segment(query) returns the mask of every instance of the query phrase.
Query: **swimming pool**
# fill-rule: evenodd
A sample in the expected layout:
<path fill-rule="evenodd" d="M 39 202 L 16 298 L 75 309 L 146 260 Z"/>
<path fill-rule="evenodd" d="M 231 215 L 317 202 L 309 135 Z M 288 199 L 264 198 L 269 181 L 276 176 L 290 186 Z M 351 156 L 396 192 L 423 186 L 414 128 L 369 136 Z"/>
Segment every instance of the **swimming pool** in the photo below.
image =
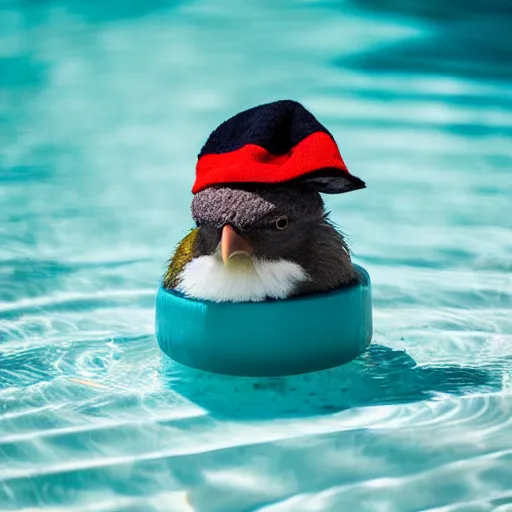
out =
<path fill-rule="evenodd" d="M 0 5 L 0 486 L 0 510 L 145 511 L 512 511 L 512 215 L 512 82 L 511 11 L 504 2 L 381 2 L 376 0 L 332 1 L 134 1 L 116 3 L 12 0 Z M 301 100 L 334 133 L 349 169 L 368 183 L 365 191 L 325 198 L 336 222 L 349 237 L 355 260 L 369 270 L 373 283 L 375 341 L 369 351 L 353 363 L 324 372 L 286 378 L 248 379 L 209 375 L 185 369 L 161 357 L 154 335 L 154 300 L 158 281 L 175 244 L 189 226 L 190 193 L 196 156 L 206 136 L 217 124 L 242 108 L 285 97 Z"/>

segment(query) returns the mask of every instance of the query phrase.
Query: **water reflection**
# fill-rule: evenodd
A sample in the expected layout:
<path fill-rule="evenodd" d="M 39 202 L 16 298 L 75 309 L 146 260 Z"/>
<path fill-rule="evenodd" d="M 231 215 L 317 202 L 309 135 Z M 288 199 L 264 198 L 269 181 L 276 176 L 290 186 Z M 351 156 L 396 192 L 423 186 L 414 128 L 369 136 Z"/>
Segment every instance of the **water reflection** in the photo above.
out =
<path fill-rule="evenodd" d="M 378 405 L 408 403 L 433 398 L 436 394 L 445 393 L 456 395 L 500 390 L 501 384 L 500 375 L 487 368 L 475 368 L 451 365 L 435 366 L 420 366 L 405 352 L 374 344 L 359 358 L 348 364 L 328 370 L 304 375 L 274 378 L 241 378 L 212 374 L 188 368 L 173 362 L 167 356 L 162 356 L 162 376 L 167 387 L 208 411 L 213 416 L 235 420 L 252 419 L 275 419 L 332 413 L 351 408 Z"/>
<path fill-rule="evenodd" d="M 0 464 L 0 510 L 186 510 L 231 511 L 250 510 L 454 510 L 503 508 L 510 499 L 512 390 L 511 343 L 510 217 L 512 108 L 511 2 L 498 0 L 442 1 L 374 0 L 270 2 L 130 0 L 126 2 L 15 0 L 0 3 Z M 196 153 L 213 126 L 243 107 L 288 96 L 302 101 L 331 128 L 351 169 L 369 183 L 363 195 L 326 198 L 334 220 L 349 235 L 356 259 L 369 269 L 374 283 L 376 345 L 352 364 L 315 374 L 278 379 L 236 379 L 184 369 L 160 354 L 154 336 L 154 291 L 172 247 L 188 227 L 191 184 Z"/>
<path fill-rule="evenodd" d="M 512 2 L 505 0 L 479 0 L 446 2 L 439 0 L 425 2 L 421 1 L 391 0 L 353 0 L 354 4 L 371 12 L 381 11 L 389 14 L 410 16 L 425 23 L 426 37 L 411 41 L 406 44 L 383 46 L 373 52 L 347 60 L 341 57 L 338 63 L 344 65 L 351 62 L 354 67 L 370 71 L 412 73 L 449 74 L 468 77 L 479 80 L 491 79 L 512 80 L 512 40 L 509 36 L 512 29 Z"/>

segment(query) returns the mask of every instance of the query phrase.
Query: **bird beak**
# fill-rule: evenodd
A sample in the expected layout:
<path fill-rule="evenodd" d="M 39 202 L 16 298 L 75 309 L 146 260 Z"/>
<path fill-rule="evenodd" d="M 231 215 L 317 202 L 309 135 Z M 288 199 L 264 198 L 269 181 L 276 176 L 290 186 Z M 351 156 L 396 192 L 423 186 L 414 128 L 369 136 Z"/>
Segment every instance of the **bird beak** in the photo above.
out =
<path fill-rule="evenodd" d="M 252 247 L 244 238 L 237 234 L 233 227 L 230 225 L 226 225 L 222 228 L 221 243 L 221 255 L 224 263 L 227 264 L 232 257 L 237 256 L 244 256 L 248 257 L 252 255 L 253 251 Z"/>

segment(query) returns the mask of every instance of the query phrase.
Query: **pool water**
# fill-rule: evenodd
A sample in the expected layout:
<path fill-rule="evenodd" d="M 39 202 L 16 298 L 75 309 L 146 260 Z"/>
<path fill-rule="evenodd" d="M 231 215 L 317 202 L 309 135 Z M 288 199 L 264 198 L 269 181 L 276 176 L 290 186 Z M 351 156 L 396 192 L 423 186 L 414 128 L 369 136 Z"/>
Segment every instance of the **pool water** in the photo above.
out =
<path fill-rule="evenodd" d="M 397 0 L 307 1 L 230 0 L 98 2 L 6 0 L 0 4 L 0 510 L 126 512 L 181 511 L 233 512 L 404 511 L 512 511 L 512 79 L 512 4 L 495 0 L 404 2 Z M 245 108 L 284 97 L 302 101 L 334 134 L 350 171 L 367 182 L 367 190 L 325 198 L 332 217 L 349 238 L 355 261 L 368 268 L 373 280 L 374 340 L 367 353 L 344 367 L 288 378 L 252 379 L 217 376 L 187 369 L 161 357 L 154 335 L 154 300 L 158 281 L 177 241 L 190 227 L 189 207 L 196 155 L 209 133 L 222 121 Z"/>

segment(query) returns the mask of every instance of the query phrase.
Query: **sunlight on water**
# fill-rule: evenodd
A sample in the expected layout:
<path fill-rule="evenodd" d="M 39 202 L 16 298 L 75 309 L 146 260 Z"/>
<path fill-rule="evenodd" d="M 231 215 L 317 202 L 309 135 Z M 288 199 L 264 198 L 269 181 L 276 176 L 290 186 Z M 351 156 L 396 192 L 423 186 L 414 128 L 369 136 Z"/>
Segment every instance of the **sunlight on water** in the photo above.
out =
<path fill-rule="evenodd" d="M 280 2 L 223 0 L 96 2 L 6 0 L 0 9 L 0 509 L 34 511 L 320 511 L 512 511 L 512 224 L 511 215 L 512 167 L 511 6 L 501 1 L 410 2 L 373 0 Z M 365 191 L 325 198 L 333 218 L 349 237 L 355 260 L 370 271 L 374 288 L 374 343 L 364 355 L 344 367 L 288 378 L 250 379 L 211 375 L 178 366 L 159 353 L 154 334 L 154 301 L 156 286 L 174 246 L 190 225 L 189 207 L 196 155 L 212 129 L 239 110 L 285 97 L 302 101 L 333 133 L 351 172 L 368 182 Z"/>

